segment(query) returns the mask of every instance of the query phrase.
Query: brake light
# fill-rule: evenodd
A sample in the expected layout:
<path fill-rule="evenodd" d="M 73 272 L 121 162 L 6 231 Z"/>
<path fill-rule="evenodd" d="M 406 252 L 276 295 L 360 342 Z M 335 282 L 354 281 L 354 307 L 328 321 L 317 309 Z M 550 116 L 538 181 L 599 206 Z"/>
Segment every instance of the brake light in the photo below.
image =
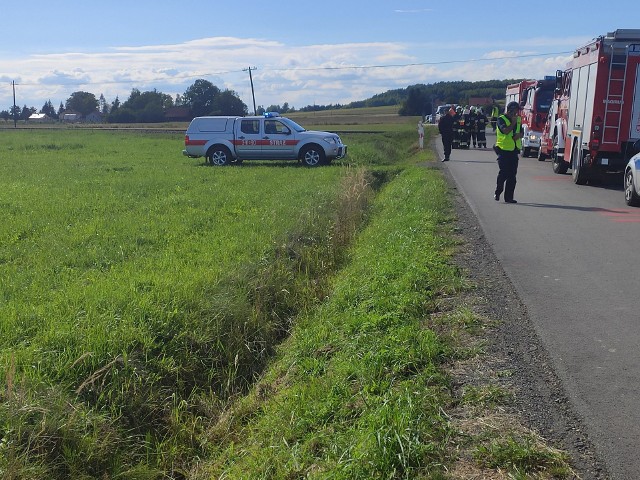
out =
<path fill-rule="evenodd" d="M 189 143 L 189 136 L 187 135 L 185 135 L 185 145 L 186 147 Z"/>

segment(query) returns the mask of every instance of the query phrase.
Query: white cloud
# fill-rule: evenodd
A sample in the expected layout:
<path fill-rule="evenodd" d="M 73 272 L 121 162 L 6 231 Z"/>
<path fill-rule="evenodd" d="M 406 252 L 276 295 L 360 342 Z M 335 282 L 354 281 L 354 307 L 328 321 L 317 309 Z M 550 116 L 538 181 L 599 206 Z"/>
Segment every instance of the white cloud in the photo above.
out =
<path fill-rule="evenodd" d="M 288 103 L 299 108 L 311 104 L 345 103 L 366 98 L 390 89 L 401 88 L 414 84 L 451 80 L 485 80 L 501 78 L 536 77 L 552 74 L 566 63 L 565 55 L 527 57 L 522 55 L 539 53 L 543 47 L 571 50 L 567 45 L 581 44 L 575 39 L 536 38 L 511 44 L 509 49 L 500 49 L 495 40 L 481 40 L 472 45 L 468 43 L 435 43 L 409 44 L 389 42 L 373 42 L 292 46 L 276 41 L 252 38 L 212 37 L 176 44 L 113 48 L 92 54 L 73 52 L 33 55 L 19 60 L 0 58 L 0 110 L 8 109 L 12 103 L 11 81 L 16 79 L 17 104 L 39 107 L 49 100 L 57 105 L 78 90 L 104 95 L 109 103 L 117 96 L 124 102 L 134 87 L 143 91 L 153 89 L 172 95 L 181 94 L 198 78 L 205 78 L 220 87 L 235 90 L 247 105 L 253 106 L 247 68 L 258 67 L 252 72 L 257 104 L 264 105 Z"/>

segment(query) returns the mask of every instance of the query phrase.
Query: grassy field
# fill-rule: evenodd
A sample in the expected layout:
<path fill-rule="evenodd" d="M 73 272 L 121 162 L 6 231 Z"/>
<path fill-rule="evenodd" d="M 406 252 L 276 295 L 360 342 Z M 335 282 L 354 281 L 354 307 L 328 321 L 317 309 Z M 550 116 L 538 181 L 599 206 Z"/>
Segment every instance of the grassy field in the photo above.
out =
<path fill-rule="evenodd" d="M 75 129 L 3 131 L 0 152 L 0 472 L 5 479 L 127 478 L 446 478 L 462 443 L 444 412 L 459 401 L 451 396 L 447 364 L 478 352 L 456 344 L 454 332 L 471 332 L 482 321 L 464 309 L 443 308 L 443 302 L 467 287 L 464 279 L 449 258 L 458 247 L 446 185 L 437 170 L 423 166 L 433 157 L 416 149 L 415 119 L 401 119 L 381 133 L 345 135 L 350 156 L 327 167 L 308 169 L 289 162 L 247 162 L 241 167 L 217 168 L 181 156 L 182 135 Z M 511 471 L 515 475 L 551 471 L 560 478 L 569 470 L 563 457 L 522 436 L 484 437 L 465 446 L 478 454 L 478 469 Z"/>

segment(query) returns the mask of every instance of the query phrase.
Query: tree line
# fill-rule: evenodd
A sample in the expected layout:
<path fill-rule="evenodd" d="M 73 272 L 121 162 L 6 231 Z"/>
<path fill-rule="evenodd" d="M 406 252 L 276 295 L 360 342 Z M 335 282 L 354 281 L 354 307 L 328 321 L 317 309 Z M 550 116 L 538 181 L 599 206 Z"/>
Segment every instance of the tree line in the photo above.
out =
<path fill-rule="evenodd" d="M 49 99 L 39 111 L 54 119 L 59 118 L 63 113 L 71 111 L 86 117 L 93 112 L 100 112 L 103 121 L 110 123 L 154 123 L 166 121 L 166 112 L 172 107 L 187 107 L 191 118 L 206 115 L 219 115 L 244 116 L 248 114 L 248 107 L 233 90 L 222 90 L 205 79 L 198 79 L 181 95 L 172 96 L 155 90 L 142 92 L 134 88 L 126 101 L 121 103 L 117 96 L 109 105 L 102 94 L 97 99 L 93 93 L 81 91 L 75 92 L 56 110 Z M 399 105 L 399 114 L 411 116 L 432 114 L 435 107 L 440 103 L 467 104 L 470 97 L 483 97 L 498 101 L 504 100 L 507 85 L 521 80 L 515 79 L 472 82 L 466 81 L 439 82 L 432 84 L 418 84 L 377 94 L 368 99 L 344 104 L 310 105 L 300 108 L 299 111 L 319 111 L 331 109 L 373 107 Z M 38 109 L 25 106 L 21 108 L 17 106 L 0 112 L 0 118 L 6 120 L 27 120 Z M 256 112 L 259 116 L 266 111 L 276 111 L 280 113 L 293 112 L 297 110 L 286 102 L 282 105 L 277 104 L 257 107 Z"/>
<path fill-rule="evenodd" d="M 205 79 L 198 79 L 182 95 L 178 94 L 175 98 L 170 95 L 155 90 L 142 92 L 138 89 L 133 89 L 128 99 L 121 103 L 117 95 L 113 102 L 107 103 L 103 95 L 98 98 L 92 93 L 83 91 L 74 92 L 65 102 L 61 102 L 57 111 L 49 99 L 39 111 L 52 119 L 61 118 L 64 113 L 69 112 L 77 113 L 84 117 L 94 112 L 100 112 L 103 121 L 109 123 L 156 123 L 166 121 L 166 112 L 173 107 L 186 107 L 191 117 L 207 115 L 220 115 L 243 116 L 249 112 L 247 107 L 233 90 L 222 90 Z M 6 121 L 10 120 L 26 120 L 34 113 L 38 112 L 36 108 L 25 106 L 21 108 L 17 105 L 7 110 L 0 111 L 0 117 Z"/>
<path fill-rule="evenodd" d="M 428 115 L 436 113 L 432 110 L 440 104 L 469 104 L 469 99 L 473 97 L 489 98 L 493 101 L 500 102 L 504 100 L 507 85 L 521 81 L 520 79 L 508 79 L 504 80 L 496 80 L 472 82 L 466 81 L 460 81 L 440 82 L 428 85 L 422 84 L 417 84 L 402 90 L 386 92 L 392 97 L 393 94 L 404 97 L 400 103 L 401 107 L 399 111 L 400 115 Z"/>

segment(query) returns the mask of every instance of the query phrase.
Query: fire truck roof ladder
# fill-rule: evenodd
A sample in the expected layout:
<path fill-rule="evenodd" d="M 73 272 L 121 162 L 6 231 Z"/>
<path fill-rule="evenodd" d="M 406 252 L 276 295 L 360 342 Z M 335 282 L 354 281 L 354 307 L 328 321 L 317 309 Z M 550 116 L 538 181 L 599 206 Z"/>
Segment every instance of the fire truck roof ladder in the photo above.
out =
<path fill-rule="evenodd" d="M 614 42 L 610 45 L 611 50 L 610 55 L 609 72 L 606 101 L 605 105 L 603 141 L 612 138 L 606 134 L 608 130 L 614 129 L 616 132 L 612 132 L 616 139 L 615 143 L 618 144 L 620 140 L 620 128 L 622 120 L 623 94 L 624 96 L 628 59 L 628 45 L 621 45 Z"/>

